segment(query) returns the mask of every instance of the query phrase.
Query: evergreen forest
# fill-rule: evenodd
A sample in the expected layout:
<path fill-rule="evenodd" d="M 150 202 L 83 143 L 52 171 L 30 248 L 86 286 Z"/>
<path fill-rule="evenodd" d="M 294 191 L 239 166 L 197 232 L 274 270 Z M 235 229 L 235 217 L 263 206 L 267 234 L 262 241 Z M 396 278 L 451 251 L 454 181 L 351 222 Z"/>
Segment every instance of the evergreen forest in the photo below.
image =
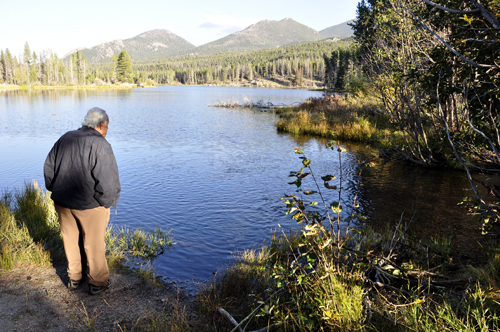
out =
<path fill-rule="evenodd" d="M 114 55 L 108 63 L 89 63 L 80 50 L 63 60 L 51 51 L 32 52 L 26 42 L 24 53 L 16 57 L 8 49 L 0 50 L 0 84 L 26 86 L 102 86 L 123 83 L 142 85 L 235 85 L 250 84 L 258 86 L 270 86 L 274 83 L 278 86 L 301 87 L 313 87 L 323 84 L 325 77 L 332 77 L 325 65 L 325 60 L 342 50 L 347 50 L 353 43 L 353 37 L 334 41 L 322 41 L 245 53 L 233 52 L 205 55 L 192 54 L 141 62 L 132 62 L 126 50 Z M 354 62 L 347 62 L 351 67 L 350 74 L 354 69 Z"/>

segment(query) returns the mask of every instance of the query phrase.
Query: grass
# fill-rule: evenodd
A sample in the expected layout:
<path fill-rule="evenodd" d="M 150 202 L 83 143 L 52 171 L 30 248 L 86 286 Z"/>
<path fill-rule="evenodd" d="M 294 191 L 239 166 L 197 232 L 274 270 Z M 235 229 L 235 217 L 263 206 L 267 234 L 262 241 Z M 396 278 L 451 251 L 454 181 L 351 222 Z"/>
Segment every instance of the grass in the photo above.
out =
<path fill-rule="evenodd" d="M 293 242 L 305 242 L 299 233 L 285 235 L 274 234 L 269 242 L 260 250 L 248 250 L 237 256 L 235 263 L 218 273 L 210 283 L 199 291 L 199 314 L 205 321 L 206 330 L 231 331 L 235 326 L 218 312 L 218 308 L 223 308 L 238 322 L 245 320 L 242 326 L 248 325 L 246 330 L 254 330 L 275 324 L 279 331 L 500 331 L 500 324 L 498 299 L 490 300 L 491 296 L 484 291 L 481 283 L 471 282 L 468 287 L 442 287 L 441 291 L 418 286 L 407 288 L 391 288 L 378 287 L 367 280 L 367 273 L 372 265 L 362 253 L 340 255 L 341 259 L 336 261 L 331 247 L 313 250 L 318 260 L 311 266 L 307 266 L 306 254 L 298 255 Z M 358 247 L 371 252 L 373 258 L 381 249 L 390 247 L 393 233 L 387 236 L 366 228 L 358 234 Z M 500 256 L 496 255 L 482 273 L 498 280 L 497 269 L 487 270 L 497 266 Z M 426 251 L 422 244 L 406 239 L 405 246 L 421 246 L 419 255 Z M 426 271 L 419 263 L 402 264 L 416 271 Z M 407 262 L 419 262 L 419 257 L 408 257 Z M 354 238 L 354 233 L 348 236 Z"/>
<path fill-rule="evenodd" d="M 11 269 L 18 262 L 22 262 L 33 263 L 42 266 L 50 264 L 52 260 L 63 260 L 64 254 L 62 240 L 60 233 L 55 210 L 48 195 L 38 188 L 37 183 L 32 184 L 26 184 L 24 190 L 19 190 L 14 193 L 4 193 L 3 197 L 0 202 L 0 267 L 3 269 Z"/>
<path fill-rule="evenodd" d="M 23 189 L 4 193 L 0 201 L 0 269 L 12 269 L 16 264 L 21 263 L 35 264 L 41 266 L 47 266 L 53 263 L 64 262 L 66 259 L 56 211 L 53 202 L 50 198 L 50 194 L 41 188 L 35 183 L 26 183 Z M 169 233 L 157 228 L 150 232 L 139 230 L 131 231 L 127 228 L 117 229 L 111 225 L 107 229 L 105 240 L 107 247 L 106 255 L 111 268 L 127 262 L 129 258 L 149 260 L 161 254 L 174 244 Z M 150 275 L 151 269 L 149 268 L 143 274 Z"/>
<path fill-rule="evenodd" d="M 333 139 L 346 140 L 364 142 L 380 142 L 395 135 L 397 136 L 397 131 L 389 124 L 389 119 L 380 109 L 381 107 L 376 99 L 365 95 L 357 97 L 356 96 L 346 97 L 338 95 L 332 97 L 325 95 L 322 97 L 314 98 L 310 98 L 299 106 L 297 109 L 290 109 L 281 113 L 277 126 L 279 131 L 295 134 L 305 134 L 318 136 Z"/>

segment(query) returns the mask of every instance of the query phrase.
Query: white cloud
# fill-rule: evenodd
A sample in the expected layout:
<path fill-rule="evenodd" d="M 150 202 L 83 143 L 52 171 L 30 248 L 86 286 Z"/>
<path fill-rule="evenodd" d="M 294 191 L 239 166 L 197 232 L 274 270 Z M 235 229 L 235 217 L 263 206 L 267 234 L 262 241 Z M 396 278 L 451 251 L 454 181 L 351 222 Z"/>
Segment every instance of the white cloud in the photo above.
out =
<path fill-rule="evenodd" d="M 225 15 L 218 15 L 214 16 L 206 15 L 202 17 L 207 20 L 197 26 L 200 28 L 212 30 L 211 32 L 217 35 L 226 35 L 242 30 L 255 23 L 259 21 L 258 19 L 249 18 L 245 19 L 241 19 Z"/>

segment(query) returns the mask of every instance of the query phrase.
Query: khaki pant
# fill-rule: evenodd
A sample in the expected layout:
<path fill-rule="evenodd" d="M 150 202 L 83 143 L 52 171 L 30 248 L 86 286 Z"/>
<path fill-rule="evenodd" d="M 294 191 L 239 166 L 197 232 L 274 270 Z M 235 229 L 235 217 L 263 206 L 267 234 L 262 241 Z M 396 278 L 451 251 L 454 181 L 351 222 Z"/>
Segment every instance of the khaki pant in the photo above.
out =
<path fill-rule="evenodd" d="M 71 280 L 77 281 L 82 279 L 82 272 L 85 273 L 86 263 L 88 263 L 89 271 L 88 275 L 89 283 L 98 286 L 106 286 L 109 276 L 109 272 L 105 254 L 105 235 L 110 215 L 110 208 L 100 207 L 84 210 L 78 210 L 65 208 L 55 205 L 55 208 L 59 216 L 59 221 L 66 255 L 68 262 L 68 275 Z"/>

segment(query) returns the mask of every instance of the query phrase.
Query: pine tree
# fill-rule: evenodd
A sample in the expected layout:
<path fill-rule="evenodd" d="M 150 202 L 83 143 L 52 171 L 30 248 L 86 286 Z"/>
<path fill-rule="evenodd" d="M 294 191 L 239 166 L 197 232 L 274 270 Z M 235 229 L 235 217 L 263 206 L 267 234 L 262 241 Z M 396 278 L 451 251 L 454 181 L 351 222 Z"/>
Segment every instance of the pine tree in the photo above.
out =
<path fill-rule="evenodd" d="M 38 68 L 37 57 L 35 52 L 33 52 L 31 57 L 32 65 L 30 66 L 29 79 L 31 84 L 38 83 Z"/>
<path fill-rule="evenodd" d="M 119 81 L 126 82 L 132 82 L 133 71 L 132 70 L 132 62 L 130 56 L 126 50 L 123 50 L 119 55 L 117 61 L 117 78 Z"/>

